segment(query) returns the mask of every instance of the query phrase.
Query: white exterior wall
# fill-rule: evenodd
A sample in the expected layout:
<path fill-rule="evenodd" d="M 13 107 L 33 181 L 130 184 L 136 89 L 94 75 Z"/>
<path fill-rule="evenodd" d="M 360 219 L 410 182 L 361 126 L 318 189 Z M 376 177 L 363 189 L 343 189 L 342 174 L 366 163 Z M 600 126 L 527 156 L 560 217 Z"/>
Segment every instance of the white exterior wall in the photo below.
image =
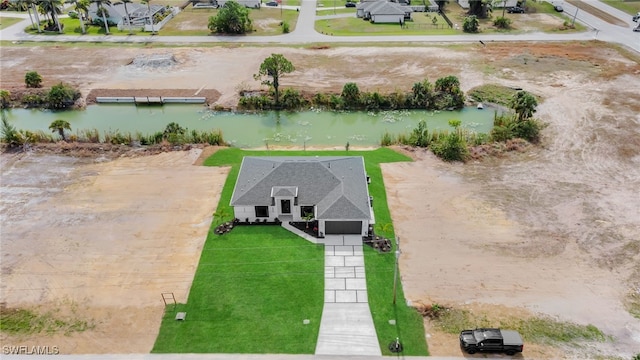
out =
<path fill-rule="evenodd" d="M 391 23 L 400 24 L 400 22 L 404 23 L 404 16 L 402 15 L 373 15 L 372 13 L 371 18 L 371 22 L 376 23 Z"/>

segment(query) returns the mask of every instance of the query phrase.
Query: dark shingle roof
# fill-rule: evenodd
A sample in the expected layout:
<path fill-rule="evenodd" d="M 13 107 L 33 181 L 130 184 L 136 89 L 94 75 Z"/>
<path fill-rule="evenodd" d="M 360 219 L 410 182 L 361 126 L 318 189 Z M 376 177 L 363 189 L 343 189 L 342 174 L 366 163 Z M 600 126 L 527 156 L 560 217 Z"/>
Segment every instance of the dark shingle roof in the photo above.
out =
<path fill-rule="evenodd" d="M 298 205 L 305 206 L 317 205 L 317 219 L 370 219 L 369 199 L 363 157 L 244 157 L 231 201 L 231 206 L 266 206 L 271 205 L 271 195 L 295 196 L 297 190 Z"/>

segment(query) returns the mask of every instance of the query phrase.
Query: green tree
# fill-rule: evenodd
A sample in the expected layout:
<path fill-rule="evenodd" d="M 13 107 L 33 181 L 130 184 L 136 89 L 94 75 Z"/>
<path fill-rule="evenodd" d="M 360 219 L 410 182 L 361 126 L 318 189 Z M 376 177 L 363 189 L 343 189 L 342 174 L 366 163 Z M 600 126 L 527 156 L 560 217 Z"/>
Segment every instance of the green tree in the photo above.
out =
<path fill-rule="evenodd" d="M 422 82 L 418 82 L 413 84 L 412 91 L 410 102 L 412 107 L 416 108 L 427 109 L 431 108 L 433 104 L 433 86 L 427 78 Z"/>
<path fill-rule="evenodd" d="M 0 108 L 4 109 L 7 108 L 10 102 L 11 95 L 9 91 L 8 90 L 0 89 Z"/>
<path fill-rule="evenodd" d="M 359 89 L 356 83 L 352 82 L 347 82 L 343 87 L 341 95 L 344 105 L 348 108 L 359 107 L 361 99 L 361 94 Z"/>
<path fill-rule="evenodd" d="M 479 23 L 478 19 L 476 15 L 472 15 L 465 17 L 463 23 L 463 31 L 469 33 L 477 33 L 479 30 Z"/>
<path fill-rule="evenodd" d="M 11 2 L 16 10 L 19 11 L 27 11 L 29 16 L 30 21 L 33 29 L 37 29 L 39 33 L 40 32 L 39 23 L 34 22 L 34 18 L 32 15 L 32 9 L 33 1 L 29 0 L 11 0 Z M 37 11 L 34 12 L 36 12 L 35 16 L 37 17 Z"/>
<path fill-rule="evenodd" d="M 51 20 L 56 27 L 59 33 L 64 33 L 61 26 L 57 15 L 61 14 L 62 12 L 61 8 L 63 4 L 61 0 L 39 0 L 40 6 L 45 13 L 49 13 L 51 16 Z"/>
<path fill-rule="evenodd" d="M 471 16 L 475 16 L 478 18 L 484 19 L 488 17 L 488 16 L 491 11 L 491 0 L 473 0 L 469 2 L 469 9 L 468 14 Z"/>
<path fill-rule="evenodd" d="M 249 10 L 244 6 L 233 0 L 226 2 L 222 9 L 219 11 L 217 16 L 209 18 L 208 27 L 210 31 L 218 33 L 237 34 L 244 34 L 253 30 L 252 22 L 249 16 Z"/>
<path fill-rule="evenodd" d="M 86 30 L 84 21 L 84 17 L 81 9 L 82 5 L 80 5 L 78 0 L 65 0 L 65 3 L 70 4 L 74 4 L 74 8 L 78 13 L 78 18 L 80 22 L 81 28 L 81 32 L 82 34 L 86 34 Z"/>
<path fill-rule="evenodd" d="M 264 60 L 260 66 L 258 74 L 254 74 L 254 79 L 258 80 L 265 76 L 270 77 L 272 80 L 267 79 L 262 81 L 262 84 L 273 87 L 275 95 L 275 104 L 279 105 L 279 81 L 281 76 L 293 72 L 295 69 L 292 63 L 281 54 L 273 54 Z"/>
<path fill-rule="evenodd" d="M 25 75 L 25 84 L 27 88 L 38 88 L 42 86 L 42 78 L 38 72 L 34 71 L 28 71 Z"/>
<path fill-rule="evenodd" d="M 64 130 L 68 130 L 71 131 L 71 128 L 70 123 L 65 120 L 61 119 L 56 119 L 49 125 L 49 129 L 53 132 L 58 132 L 64 141 L 66 141 Z"/>
<path fill-rule="evenodd" d="M 111 5 L 111 1 L 109 0 L 90 0 L 91 3 L 95 3 L 97 6 L 98 10 L 97 12 L 101 14 L 103 22 L 104 28 L 105 26 L 105 34 L 108 35 L 110 34 L 108 21 L 106 15 L 106 10 L 103 5 Z"/>
<path fill-rule="evenodd" d="M 437 80 L 435 84 L 435 91 L 438 93 L 437 108 L 450 108 L 461 109 L 464 105 L 465 96 L 460 87 L 460 83 L 457 77 L 453 76 L 446 76 Z"/>
<path fill-rule="evenodd" d="M 49 108 L 56 109 L 63 109 L 72 106 L 77 98 L 80 96 L 79 92 L 71 87 L 62 83 L 53 86 L 47 94 L 47 101 Z"/>
<path fill-rule="evenodd" d="M 522 121 L 527 120 L 531 118 L 535 112 L 538 104 L 536 98 L 531 94 L 525 91 L 518 91 L 511 99 L 509 105 L 516 113 L 518 121 Z"/>

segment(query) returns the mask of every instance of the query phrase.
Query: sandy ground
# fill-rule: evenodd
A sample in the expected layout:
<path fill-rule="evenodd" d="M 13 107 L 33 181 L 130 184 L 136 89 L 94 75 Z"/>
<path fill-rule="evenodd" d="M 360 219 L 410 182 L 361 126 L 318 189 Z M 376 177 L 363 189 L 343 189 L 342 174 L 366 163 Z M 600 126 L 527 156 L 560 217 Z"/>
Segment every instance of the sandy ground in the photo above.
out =
<path fill-rule="evenodd" d="M 2 301 L 9 307 L 35 307 L 40 313 L 49 312 L 64 319 L 73 318 L 89 322 L 96 327 L 91 330 L 67 336 L 61 334 L 20 338 L 1 336 L 4 345 L 57 345 L 62 353 L 150 352 L 157 335 L 163 311 L 162 293 L 173 293 L 177 302 L 185 302 L 227 170 L 191 165 L 198 157 L 200 149 L 187 152 L 172 152 L 151 156 L 104 161 L 32 154 L 2 155 Z"/>
<path fill-rule="evenodd" d="M 534 346 L 527 348 L 527 358 L 595 358 L 599 356 L 627 356 L 640 351 L 640 321 L 629 315 L 623 304 L 630 292 L 640 292 L 640 201 L 640 96 L 631 84 L 640 84 L 640 63 L 622 52 L 593 42 L 553 44 L 538 43 L 409 47 L 267 48 L 205 48 L 139 49 L 36 47 L 3 47 L 1 89 L 22 86 L 25 67 L 41 72 L 47 85 L 63 80 L 78 85 L 85 93 L 92 89 L 208 89 L 220 92 L 219 105 L 234 106 L 238 90 L 259 88 L 252 76 L 265 56 L 281 52 L 296 66 L 296 72 L 281 79 L 281 84 L 302 90 L 339 92 L 346 81 L 355 81 L 363 91 L 409 90 L 413 82 L 454 74 L 460 78 L 464 91 L 486 82 L 521 87 L 544 98 L 536 115 L 548 124 L 541 146 L 527 151 L 467 164 L 444 164 L 425 151 L 412 152 L 417 161 L 382 166 L 395 228 L 402 242 L 401 270 L 405 293 L 411 301 L 466 307 L 487 313 L 546 314 L 582 324 L 593 324 L 615 338 L 611 343 L 588 344 L 587 352 L 563 351 Z M 78 316 L 96 322 L 96 329 L 66 337 L 64 352 L 82 353 L 115 351 L 109 344 L 119 343 L 117 352 L 146 352 L 151 348 L 161 316 L 161 292 L 172 291 L 184 302 L 207 228 L 226 170 L 191 166 L 196 154 L 172 153 L 141 159 L 123 159 L 100 163 L 71 158 L 28 155 L 2 157 L 2 301 L 12 306 L 41 306 L 59 309 L 65 301 L 76 304 Z M 135 69 L 128 65 L 136 55 L 171 52 L 179 63 L 167 69 Z M 427 325 L 430 348 L 433 355 L 461 355 L 454 336 L 438 333 Z M 13 340 L 35 344 L 43 339 L 33 338 Z M 33 60 L 47 53 L 47 63 Z"/>

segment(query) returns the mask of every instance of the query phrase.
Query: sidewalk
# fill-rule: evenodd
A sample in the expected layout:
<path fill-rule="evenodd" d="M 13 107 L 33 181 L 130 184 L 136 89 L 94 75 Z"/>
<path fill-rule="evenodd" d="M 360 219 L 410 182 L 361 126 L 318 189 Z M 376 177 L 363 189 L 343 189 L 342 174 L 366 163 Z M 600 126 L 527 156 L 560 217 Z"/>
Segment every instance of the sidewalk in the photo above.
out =
<path fill-rule="evenodd" d="M 362 237 L 358 235 L 352 236 L 328 236 L 324 239 L 325 247 L 325 301 L 315 355 L 347 355 L 382 356 L 368 302 L 366 283 Z"/>
<path fill-rule="evenodd" d="M 363 356 L 382 356 L 375 328 L 368 303 L 362 237 L 358 235 L 329 235 L 322 239 L 312 237 L 296 229 L 287 223 L 281 223 L 284 228 L 314 243 L 321 243 L 325 245 L 325 281 L 324 304 L 315 354 L 320 355 Z"/>

